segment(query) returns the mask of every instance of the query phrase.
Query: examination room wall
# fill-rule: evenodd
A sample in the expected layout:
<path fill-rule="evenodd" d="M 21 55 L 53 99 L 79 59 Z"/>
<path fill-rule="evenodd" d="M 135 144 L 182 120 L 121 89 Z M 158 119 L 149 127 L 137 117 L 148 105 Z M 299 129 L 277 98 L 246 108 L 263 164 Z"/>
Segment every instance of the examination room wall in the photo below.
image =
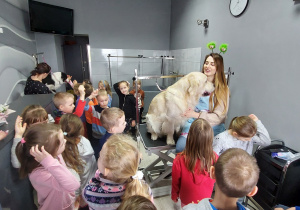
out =
<path fill-rule="evenodd" d="M 283 139 L 289 147 L 300 151 L 300 143 L 298 133 L 300 125 L 300 115 L 299 108 L 300 98 L 298 93 L 299 89 L 300 69 L 300 35 L 300 1 L 265 0 L 255 1 L 251 0 L 244 14 L 236 18 L 231 15 L 229 9 L 229 1 L 193 0 L 172 0 L 171 36 L 170 43 L 170 50 L 195 47 L 202 47 L 202 59 L 209 51 L 205 46 L 210 41 L 217 41 L 217 48 L 221 42 L 229 43 L 227 54 L 223 55 L 226 72 L 230 66 L 235 75 L 231 77 L 229 88 L 231 92 L 229 113 L 226 124 L 235 116 L 246 115 L 253 113 L 260 118 L 268 130 L 272 138 Z M 207 29 L 197 25 L 197 20 L 209 19 L 209 25 Z"/>

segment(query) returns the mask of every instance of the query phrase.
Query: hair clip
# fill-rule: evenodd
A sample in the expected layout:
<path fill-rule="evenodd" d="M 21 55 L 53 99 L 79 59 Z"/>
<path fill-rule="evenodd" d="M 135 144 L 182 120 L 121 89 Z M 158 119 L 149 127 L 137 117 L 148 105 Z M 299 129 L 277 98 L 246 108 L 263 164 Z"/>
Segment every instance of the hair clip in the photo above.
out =
<path fill-rule="evenodd" d="M 105 89 L 105 83 L 103 79 L 102 82 L 102 83 Z"/>
<path fill-rule="evenodd" d="M 131 177 L 134 179 L 142 180 L 144 175 L 143 176 L 143 172 L 141 171 L 137 171 L 135 175 Z"/>
<path fill-rule="evenodd" d="M 67 136 L 69 134 L 67 132 L 63 132 L 64 136 Z"/>
<path fill-rule="evenodd" d="M 220 43 L 219 50 L 220 50 L 219 54 L 223 53 L 224 55 L 226 51 L 227 53 L 228 45 L 229 44 L 223 43 L 221 45 Z M 213 50 L 214 49 L 216 48 L 216 42 L 210 42 L 207 44 L 208 50 L 209 48 L 212 52 L 213 53 L 214 53 Z"/>
<path fill-rule="evenodd" d="M 22 144 L 26 143 L 25 138 L 24 140 L 24 136 L 21 140 L 21 144 Z"/>

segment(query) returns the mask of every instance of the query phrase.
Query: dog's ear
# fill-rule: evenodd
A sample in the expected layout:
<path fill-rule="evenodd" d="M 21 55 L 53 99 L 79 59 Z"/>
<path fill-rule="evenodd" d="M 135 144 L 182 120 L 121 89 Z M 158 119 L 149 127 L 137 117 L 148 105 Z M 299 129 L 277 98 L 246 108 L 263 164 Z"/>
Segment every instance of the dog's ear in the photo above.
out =
<path fill-rule="evenodd" d="M 192 95 L 196 95 L 197 91 L 197 90 L 199 87 L 199 82 L 196 76 L 190 75 L 188 79 L 189 79 L 190 88 L 189 86 L 188 91 L 191 96 Z"/>

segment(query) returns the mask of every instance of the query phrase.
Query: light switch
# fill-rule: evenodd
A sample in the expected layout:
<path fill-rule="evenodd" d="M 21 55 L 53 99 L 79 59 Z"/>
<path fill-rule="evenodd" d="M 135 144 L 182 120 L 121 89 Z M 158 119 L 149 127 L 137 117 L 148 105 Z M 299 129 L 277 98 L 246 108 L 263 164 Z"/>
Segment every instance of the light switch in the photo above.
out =
<path fill-rule="evenodd" d="M 0 33 L 3 33 L 3 28 L 0 27 Z"/>

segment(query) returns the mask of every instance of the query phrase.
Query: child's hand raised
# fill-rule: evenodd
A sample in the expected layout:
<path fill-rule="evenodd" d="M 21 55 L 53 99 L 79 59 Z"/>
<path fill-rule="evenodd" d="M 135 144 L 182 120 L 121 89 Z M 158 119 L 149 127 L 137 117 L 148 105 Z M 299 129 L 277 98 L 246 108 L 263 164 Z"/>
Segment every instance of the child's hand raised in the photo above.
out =
<path fill-rule="evenodd" d="M 78 90 L 80 94 L 80 100 L 84 101 L 85 99 L 85 89 L 83 85 L 80 85 L 78 88 Z"/>
<path fill-rule="evenodd" d="M 36 146 L 32 146 L 30 150 L 30 154 L 34 157 L 37 162 L 41 162 L 49 155 L 50 155 L 44 148 L 44 146 L 41 147 L 41 152 L 39 149 L 37 144 Z"/>
<path fill-rule="evenodd" d="M 250 114 L 249 117 L 256 122 L 257 121 L 259 120 L 256 115 L 252 114 Z"/>
<path fill-rule="evenodd" d="M 99 90 L 97 89 L 95 89 L 88 98 L 91 99 L 95 98 L 98 94 Z"/>
<path fill-rule="evenodd" d="M 24 123 L 22 127 L 22 121 L 23 121 L 22 117 L 18 116 L 15 123 L 15 138 L 22 138 L 23 135 L 26 129 L 27 125 L 27 123 Z"/>

